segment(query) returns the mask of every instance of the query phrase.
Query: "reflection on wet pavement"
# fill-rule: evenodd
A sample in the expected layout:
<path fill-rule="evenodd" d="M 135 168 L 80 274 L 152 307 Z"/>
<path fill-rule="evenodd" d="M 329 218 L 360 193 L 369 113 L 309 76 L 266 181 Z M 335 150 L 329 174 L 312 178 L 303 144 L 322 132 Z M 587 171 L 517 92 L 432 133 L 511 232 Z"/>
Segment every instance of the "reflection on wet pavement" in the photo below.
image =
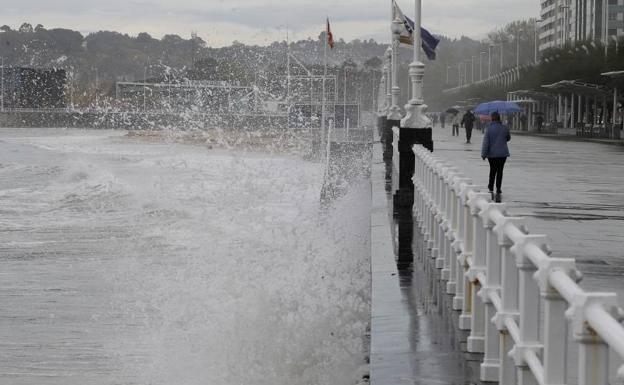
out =
<path fill-rule="evenodd" d="M 384 190 L 384 165 L 375 162 L 373 169 L 373 208 L 371 220 L 372 277 L 371 368 L 371 385 L 396 385 L 400 384 L 427 385 L 478 385 L 479 367 L 483 355 L 464 353 L 468 333 L 456 329 L 458 313 L 451 310 L 451 297 L 443 293 L 438 279 L 435 284 L 427 281 L 425 272 L 416 255 L 413 269 L 398 271 L 394 254 L 396 236 L 389 208 L 391 204 Z M 380 146 L 375 146 L 375 156 L 379 156 Z M 416 236 L 414 250 L 418 250 Z"/>

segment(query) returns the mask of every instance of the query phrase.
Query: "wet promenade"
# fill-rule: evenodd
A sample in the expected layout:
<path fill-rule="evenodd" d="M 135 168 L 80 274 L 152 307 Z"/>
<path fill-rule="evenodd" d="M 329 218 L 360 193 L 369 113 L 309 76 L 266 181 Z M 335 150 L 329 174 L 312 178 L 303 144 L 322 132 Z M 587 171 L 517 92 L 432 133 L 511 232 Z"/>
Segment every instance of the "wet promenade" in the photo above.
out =
<path fill-rule="evenodd" d="M 372 179 L 373 189 L 371 219 L 372 275 L 371 370 L 371 385 L 423 384 L 451 384 L 455 385 L 477 384 L 480 356 L 464 353 L 463 348 L 467 335 L 454 327 L 457 317 L 446 302 L 437 303 L 429 296 L 430 288 L 419 270 L 412 272 L 399 272 L 396 267 L 394 234 L 390 225 L 392 219 L 389 215 L 391 203 L 385 189 L 385 166 L 381 160 L 381 145 L 377 142 L 374 148 Z"/>
<path fill-rule="evenodd" d="M 511 155 L 506 165 L 503 183 L 503 200 L 514 215 L 526 217 L 530 233 L 547 235 L 554 257 L 575 258 L 578 266 L 584 275 L 582 286 L 591 291 L 617 291 L 620 305 L 624 305 L 624 212 L 624 146 L 517 135 L 512 134 L 512 139 L 509 144 Z M 466 144 L 464 129 L 460 129 L 460 137 L 452 137 L 450 128 L 435 127 L 434 131 L 435 155 L 455 166 L 477 185 L 487 186 L 489 167 L 480 157 L 482 133 L 474 129 L 471 144 Z"/>
<path fill-rule="evenodd" d="M 621 305 L 624 297 L 624 253 L 620 247 L 624 242 L 624 146 L 512 135 L 511 149 L 512 157 L 507 165 L 503 189 L 503 200 L 514 215 L 526 217 L 530 232 L 547 234 L 554 257 L 575 258 L 584 276 L 582 286 L 588 290 L 616 291 Z M 373 290 L 372 303 L 371 384 L 448 384 L 457 385 L 478 384 L 480 355 L 464 353 L 466 334 L 456 329 L 457 313 L 450 310 L 449 296 L 436 297 L 433 285 L 426 281 L 417 261 L 413 272 L 398 273 L 395 262 L 395 246 L 389 214 L 390 204 L 385 190 L 384 165 L 381 159 L 381 145 L 376 142 L 373 170 L 372 254 Z M 449 128 L 436 127 L 434 131 L 435 155 L 454 165 L 478 185 L 487 185 L 488 164 L 480 159 L 481 132 L 473 132 L 472 144 L 466 144 L 464 134 L 452 138 Z"/>

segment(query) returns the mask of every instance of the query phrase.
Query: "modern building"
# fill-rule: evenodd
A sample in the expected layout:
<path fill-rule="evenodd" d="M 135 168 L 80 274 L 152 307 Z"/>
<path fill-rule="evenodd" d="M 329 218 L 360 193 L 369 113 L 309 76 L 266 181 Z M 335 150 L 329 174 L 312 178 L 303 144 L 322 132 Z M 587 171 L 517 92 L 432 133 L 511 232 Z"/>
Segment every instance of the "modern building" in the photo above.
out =
<path fill-rule="evenodd" d="M 596 41 L 607 42 L 611 39 L 624 37 L 624 0 L 541 0 L 541 21 L 539 21 L 539 48 L 540 52 L 550 48 L 562 46 L 580 41 Z"/>

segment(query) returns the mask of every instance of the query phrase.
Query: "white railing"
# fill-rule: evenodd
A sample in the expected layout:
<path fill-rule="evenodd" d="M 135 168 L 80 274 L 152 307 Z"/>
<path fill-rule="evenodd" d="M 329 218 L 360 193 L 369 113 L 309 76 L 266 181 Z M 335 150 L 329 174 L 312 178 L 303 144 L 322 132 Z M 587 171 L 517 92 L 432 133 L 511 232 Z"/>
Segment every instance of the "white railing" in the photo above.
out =
<path fill-rule="evenodd" d="M 530 235 L 522 218 L 509 216 L 504 203 L 493 203 L 487 190 L 474 185 L 454 167 L 437 159 L 428 151 L 420 146 L 414 146 L 416 158 L 414 181 L 415 187 L 414 214 L 415 226 L 423 234 L 422 251 L 417 257 L 441 270 L 439 275 L 447 294 L 453 296 L 452 307 L 460 312 L 458 329 L 469 331 L 467 351 L 484 354 L 480 374 L 481 381 L 496 381 L 505 385 L 560 385 L 568 383 L 568 377 L 578 377 L 579 385 L 605 385 L 609 383 L 609 349 L 617 355 L 620 363 L 624 357 L 624 328 L 620 323 L 624 317 L 623 311 L 618 307 L 615 293 L 592 293 L 584 291 L 577 283 L 582 279 L 573 259 L 551 258 L 545 235 Z M 572 363 L 567 355 L 569 342 L 578 348 L 578 362 Z M 616 376 L 620 384 L 624 379 L 624 366 L 620 366 Z M 568 326 L 572 331 L 571 338 L 568 333 Z"/>

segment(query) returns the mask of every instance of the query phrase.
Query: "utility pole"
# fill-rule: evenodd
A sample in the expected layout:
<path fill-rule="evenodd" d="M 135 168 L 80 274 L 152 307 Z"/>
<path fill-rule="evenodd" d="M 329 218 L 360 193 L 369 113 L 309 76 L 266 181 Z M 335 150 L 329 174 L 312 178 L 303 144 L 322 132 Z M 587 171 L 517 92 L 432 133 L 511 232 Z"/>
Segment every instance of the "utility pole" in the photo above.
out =
<path fill-rule="evenodd" d="M 4 57 L 1 57 L 1 108 L 0 108 L 3 113 L 4 111 L 4 66 Z"/>

